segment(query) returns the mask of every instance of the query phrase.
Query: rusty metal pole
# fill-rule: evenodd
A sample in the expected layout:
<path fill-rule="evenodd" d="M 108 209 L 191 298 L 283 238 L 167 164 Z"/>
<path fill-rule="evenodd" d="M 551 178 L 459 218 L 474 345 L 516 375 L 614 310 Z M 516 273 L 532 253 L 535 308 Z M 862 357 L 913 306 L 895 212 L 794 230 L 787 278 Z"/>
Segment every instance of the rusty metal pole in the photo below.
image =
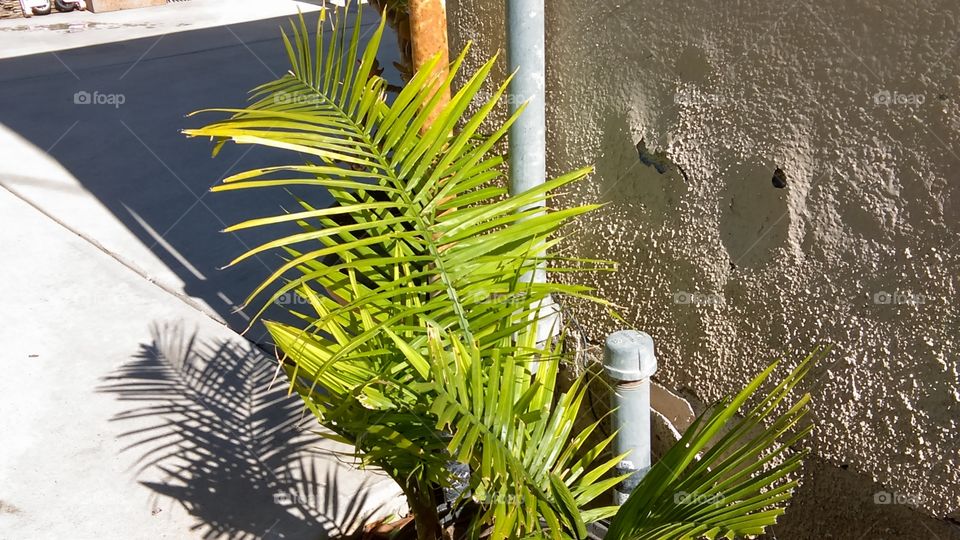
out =
<path fill-rule="evenodd" d="M 414 73 L 418 70 L 433 57 L 440 52 L 441 58 L 434 71 L 438 78 L 435 86 L 439 87 L 448 74 L 449 56 L 445 0 L 409 0 L 408 5 L 410 20 L 410 28 L 412 44 Z M 424 127 L 424 131 L 433 123 L 440 111 L 450 100 L 450 93 L 448 89 L 441 98 Z"/>

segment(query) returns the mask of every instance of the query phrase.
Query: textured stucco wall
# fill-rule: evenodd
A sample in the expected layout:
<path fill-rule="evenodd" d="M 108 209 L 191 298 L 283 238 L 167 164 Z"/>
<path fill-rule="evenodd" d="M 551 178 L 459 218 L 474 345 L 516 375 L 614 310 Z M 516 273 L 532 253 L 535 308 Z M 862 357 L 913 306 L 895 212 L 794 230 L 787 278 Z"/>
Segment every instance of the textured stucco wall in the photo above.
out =
<path fill-rule="evenodd" d="M 664 384 L 708 402 L 740 386 L 772 358 L 795 358 L 819 343 L 833 343 L 832 363 L 821 366 L 814 392 L 814 416 L 820 427 L 811 444 L 818 457 L 813 491 L 804 496 L 822 506 L 857 507 L 862 524 L 872 522 L 870 511 L 891 515 L 891 508 L 872 503 L 878 489 L 899 493 L 913 514 L 956 519 L 960 498 L 960 322 L 958 318 L 960 249 L 960 4 L 954 0 L 905 2 L 886 0 L 829 2 L 604 0 L 593 2 L 548 1 L 548 160 L 552 175 L 591 162 L 598 172 L 564 200 L 565 204 L 602 201 L 608 205 L 576 226 L 566 247 L 571 254 L 617 260 L 621 271 L 594 282 L 604 296 L 621 304 L 627 321 L 655 336 Z M 503 4 L 484 0 L 448 1 L 452 48 L 476 41 L 470 67 L 503 46 Z M 606 315 L 581 309 L 577 316 L 596 339 L 616 326 Z M 663 150 L 674 164 L 662 174 L 639 159 L 636 144 L 643 139 L 650 154 Z M 773 186 L 777 167 L 786 174 L 786 187 Z M 842 477 L 853 492 L 830 489 Z"/>

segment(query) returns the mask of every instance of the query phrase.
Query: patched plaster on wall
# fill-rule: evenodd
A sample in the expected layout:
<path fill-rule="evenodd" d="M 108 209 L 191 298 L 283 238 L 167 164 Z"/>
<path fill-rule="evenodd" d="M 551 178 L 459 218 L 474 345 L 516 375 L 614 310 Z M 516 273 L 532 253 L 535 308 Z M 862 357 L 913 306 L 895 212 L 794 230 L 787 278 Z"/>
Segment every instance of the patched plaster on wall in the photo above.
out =
<path fill-rule="evenodd" d="M 564 204 L 602 201 L 607 205 L 569 230 L 568 254 L 617 260 L 620 272 L 594 278 L 600 294 L 622 305 L 624 317 L 656 339 L 662 383 L 709 401 L 739 387 L 770 360 L 782 356 L 793 362 L 818 343 L 833 344 L 831 359 L 816 372 L 813 415 L 820 426 L 810 444 L 826 465 L 910 496 L 919 511 L 939 517 L 955 515 L 960 504 L 960 318 L 958 314 L 960 256 L 960 3 L 924 0 L 908 5 L 890 0 L 859 0 L 835 3 L 742 1 L 734 2 L 636 0 L 600 2 L 548 2 L 548 162 L 552 175 L 593 162 L 597 173 L 562 200 Z M 469 39 L 477 45 L 468 68 L 503 46 L 503 7 L 500 3 L 460 0 L 450 3 L 451 44 L 456 49 Z M 596 340 L 618 326 L 600 311 L 580 308 L 577 316 Z M 662 174 L 639 159 L 636 145 L 641 140 L 680 166 Z M 786 187 L 774 186 L 777 167 L 786 175 Z"/>

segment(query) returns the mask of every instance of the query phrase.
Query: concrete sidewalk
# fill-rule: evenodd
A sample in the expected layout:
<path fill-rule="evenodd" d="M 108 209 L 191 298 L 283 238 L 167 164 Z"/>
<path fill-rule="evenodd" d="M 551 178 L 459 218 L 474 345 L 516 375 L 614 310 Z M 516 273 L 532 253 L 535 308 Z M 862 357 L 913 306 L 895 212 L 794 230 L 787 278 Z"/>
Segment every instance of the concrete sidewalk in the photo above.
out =
<path fill-rule="evenodd" d="M 207 190 L 224 176 L 246 169 L 302 161 L 296 154 L 257 147 L 228 145 L 217 159 L 211 159 L 209 141 L 185 138 L 179 130 L 200 125 L 214 116 L 184 118 L 188 113 L 208 107 L 237 107 L 246 104 L 248 90 L 283 74 L 290 66 L 278 29 L 289 21 L 284 16 L 236 24 L 218 26 L 0 60 L 0 184 L 158 284 L 239 331 L 248 325 L 249 317 L 235 308 L 277 265 L 278 258 L 265 254 L 235 268 L 219 269 L 242 252 L 294 227 L 221 235 L 226 226 L 250 218 L 276 213 L 293 201 L 283 190 L 210 194 Z M 196 0 L 181 4 L 177 12 L 186 29 L 204 25 L 204 11 L 191 10 L 190 5 L 206 3 Z M 397 57 L 394 36 L 385 36 L 380 60 L 392 82 L 400 82 L 391 64 Z M 76 101 L 76 95 L 123 97 L 116 106 Z M 319 207 L 331 203 L 327 190 L 298 193 Z M 363 31 L 368 34 L 379 20 L 374 9 L 368 9 Z M 0 48 L 18 43 L 14 36 L 0 32 Z M 262 327 L 246 335 L 256 343 L 267 340 Z M 129 11 L 147 21 L 152 8 Z M 273 308 L 267 316 L 281 319 L 286 313 Z M 249 2 L 230 3 L 233 10 L 242 10 Z M 136 27 L 124 36 L 134 38 Z M 277 2 L 282 8 L 296 3 Z"/>
<path fill-rule="evenodd" d="M 162 6 L 98 13 L 79 11 L 64 13 L 54 12 L 49 15 L 29 18 L 0 20 L 0 39 L 5 44 L 0 50 L 0 59 L 75 48 L 201 29 L 293 15 L 299 12 L 308 13 L 319 9 L 319 2 L 307 2 L 288 0 L 233 0 L 226 2 L 219 0 L 191 0 L 184 2 L 173 2 Z"/>
<path fill-rule="evenodd" d="M 309 433 L 318 427 L 281 383 L 274 384 L 275 362 L 234 331 L 248 322 L 234 307 L 276 262 L 269 259 L 224 272 L 217 268 L 264 237 L 220 235 L 225 224 L 275 211 L 290 200 L 284 192 L 235 197 L 207 196 L 209 186 L 236 170 L 297 160 L 294 156 L 252 148 L 227 147 L 220 159 L 210 160 L 208 143 L 185 139 L 178 130 L 196 123 L 183 115 L 206 106 L 242 106 L 247 90 L 284 72 L 288 62 L 277 30 L 288 14 L 317 7 L 285 0 L 273 2 L 195 0 L 157 8 L 98 14 L 61 14 L 56 21 L 89 19 L 97 23 L 63 27 L 43 19 L 0 22 L 0 58 L 0 84 L 0 239 L 5 259 L 0 268 L 0 366 L 0 538 L 318 538 L 346 533 L 369 515 L 384 516 L 405 511 L 399 488 L 386 476 L 353 468 L 341 454 L 350 450 Z M 125 96 L 119 108 L 75 101 L 78 91 Z M 306 195 L 321 205 L 328 194 L 317 192 Z M 393 54 L 388 47 L 382 60 L 389 66 Z"/>
<path fill-rule="evenodd" d="M 0 289 L 4 318 L 0 331 L 4 375 L 0 380 L 0 538 L 188 538 L 217 537 L 316 538 L 350 528 L 358 516 L 347 515 L 348 501 L 359 500 L 364 511 L 383 516 L 403 511 L 398 487 L 385 476 L 359 471 L 338 461 L 328 452 L 349 450 L 303 431 L 316 427 L 309 417 L 301 422 L 299 400 L 287 398 L 282 383 L 270 387 L 275 365 L 236 334 L 151 283 L 0 188 L 0 245 L 5 246 L 5 262 L 0 267 Z"/>

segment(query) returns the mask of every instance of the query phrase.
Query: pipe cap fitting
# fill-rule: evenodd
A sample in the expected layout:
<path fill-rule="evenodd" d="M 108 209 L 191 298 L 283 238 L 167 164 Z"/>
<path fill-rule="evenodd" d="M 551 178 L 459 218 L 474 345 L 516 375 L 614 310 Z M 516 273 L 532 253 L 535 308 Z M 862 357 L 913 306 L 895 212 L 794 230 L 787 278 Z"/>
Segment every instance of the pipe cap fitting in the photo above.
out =
<path fill-rule="evenodd" d="M 657 364 L 652 337 L 645 333 L 634 330 L 622 330 L 609 335 L 605 340 L 604 355 L 604 367 L 608 376 L 617 381 L 640 381 L 650 377 L 657 372 Z"/>

